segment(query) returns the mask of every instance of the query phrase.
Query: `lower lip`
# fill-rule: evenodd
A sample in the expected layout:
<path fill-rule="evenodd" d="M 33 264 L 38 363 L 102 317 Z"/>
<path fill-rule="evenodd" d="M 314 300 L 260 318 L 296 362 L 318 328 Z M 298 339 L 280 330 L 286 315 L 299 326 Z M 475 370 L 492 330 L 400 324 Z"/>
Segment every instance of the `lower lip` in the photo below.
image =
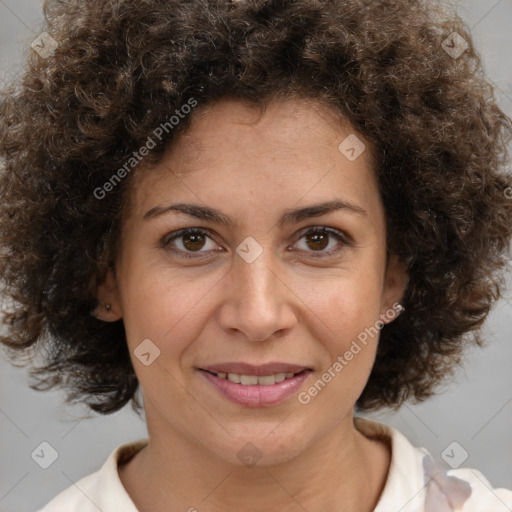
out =
<path fill-rule="evenodd" d="M 300 373 L 291 378 L 275 384 L 266 386 L 260 385 L 245 385 L 234 383 L 226 379 L 220 378 L 204 370 L 199 370 L 201 374 L 227 398 L 238 404 L 250 407 L 262 407 L 275 405 L 283 402 L 298 391 L 311 372 L 307 370 Z"/>

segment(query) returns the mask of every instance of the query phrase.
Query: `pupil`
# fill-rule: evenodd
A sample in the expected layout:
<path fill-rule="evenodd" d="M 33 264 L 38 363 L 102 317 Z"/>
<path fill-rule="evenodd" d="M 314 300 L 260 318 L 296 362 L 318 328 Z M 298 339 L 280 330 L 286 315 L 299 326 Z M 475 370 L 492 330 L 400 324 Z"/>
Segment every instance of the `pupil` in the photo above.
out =
<path fill-rule="evenodd" d="M 204 244 L 204 236 L 200 234 L 189 234 L 184 236 L 183 241 L 184 246 L 189 250 L 196 250 L 201 249 Z M 190 243 L 188 242 L 193 241 Z"/>
<path fill-rule="evenodd" d="M 328 238 L 326 234 L 322 233 L 318 233 L 310 235 L 309 235 L 308 239 L 313 241 L 313 244 L 317 244 L 320 243 L 320 246 L 312 246 L 309 247 L 315 250 L 321 250 L 325 248 L 328 244 Z"/>

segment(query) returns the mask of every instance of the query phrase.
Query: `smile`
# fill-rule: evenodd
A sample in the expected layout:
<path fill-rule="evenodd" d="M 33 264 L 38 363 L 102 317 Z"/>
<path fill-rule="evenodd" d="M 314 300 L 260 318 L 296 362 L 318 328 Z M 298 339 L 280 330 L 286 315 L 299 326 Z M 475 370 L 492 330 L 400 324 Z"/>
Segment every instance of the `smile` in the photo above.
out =
<path fill-rule="evenodd" d="M 256 367 L 240 363 L 221 365 L 205 368 L 198 368 L 199 372 L 206 380 L 221 396 L 239 405 L 250 407 L 265 407 L 280 404 L 298 392 L 313 370 L 308 368 L 297 366 L 278 364 L 272 364 Z"/>
<path fill-rule="evenodd" d="M 212 373 L 221 379 L 226 379 L 234 383 L 244 385 L 257 385 L 266 386 L 275 384 L 294 377 L 296 375 L 302 372 L 295 373 L 291 372 L 287 373 L 278 373 L 261 376 L 219 372 L 218 373 Z"/>

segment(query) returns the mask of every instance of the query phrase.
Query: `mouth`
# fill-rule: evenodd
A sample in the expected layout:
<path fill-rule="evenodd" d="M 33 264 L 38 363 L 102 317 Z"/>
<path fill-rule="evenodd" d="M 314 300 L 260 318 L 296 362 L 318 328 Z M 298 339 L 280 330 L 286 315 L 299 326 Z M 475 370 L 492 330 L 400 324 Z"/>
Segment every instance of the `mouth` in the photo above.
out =
<path fill-rule="evenodd" d="M 288 372 L 284 373 L 282 372 L 266 375 L 253 375 L 241 374 L 230 372 L 211 372 L 207 370 L 204 370 L 220 379 L 224 379 L 236 384 L 240 384 L 246 386 L 252 385 L 267 386 L 282 382 L 288 380 L 309 370 L 305 369 L 298 372 Z"/>
<path fill-rule="evenodd" d="M 281 363 L 272 363 L 260 366 L 255 366 L 244 363 L 226 363 L 196 369 L 223 397 L 235 403 L 249 407 L 264 407 L 282 403 L 298 391 L 313 370 L 304 366 Z"/>

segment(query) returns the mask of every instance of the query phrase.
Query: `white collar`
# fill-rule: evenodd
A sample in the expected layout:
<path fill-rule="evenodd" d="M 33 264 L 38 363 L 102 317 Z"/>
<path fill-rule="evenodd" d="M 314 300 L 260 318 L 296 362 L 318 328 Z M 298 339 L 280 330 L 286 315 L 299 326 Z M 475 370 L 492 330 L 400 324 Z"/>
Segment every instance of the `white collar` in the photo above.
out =
<path fill-rule="evenodd" d="M 429 453 L 423 448 L 416 448 L 399 432 L 392 427 L 361 417 L 354 417 L 354 424 L 365 437 L 387 439 L 391 446 L 391 462 L 385 486 L 374 512 L 414 512 L 422 510 L 425 499 L 425 486 L 422 459 Z M 118 470 L 118 465 L 129 460 L 149 442 L 146 438 L 120 445 L 112 451 L 103 465 L 98 471 L 83 478 L 60 494 L 39 512 L 69 512 L 71 505 L 75 512 L 118 512 L 139 512 L 122 484 Z"/>

